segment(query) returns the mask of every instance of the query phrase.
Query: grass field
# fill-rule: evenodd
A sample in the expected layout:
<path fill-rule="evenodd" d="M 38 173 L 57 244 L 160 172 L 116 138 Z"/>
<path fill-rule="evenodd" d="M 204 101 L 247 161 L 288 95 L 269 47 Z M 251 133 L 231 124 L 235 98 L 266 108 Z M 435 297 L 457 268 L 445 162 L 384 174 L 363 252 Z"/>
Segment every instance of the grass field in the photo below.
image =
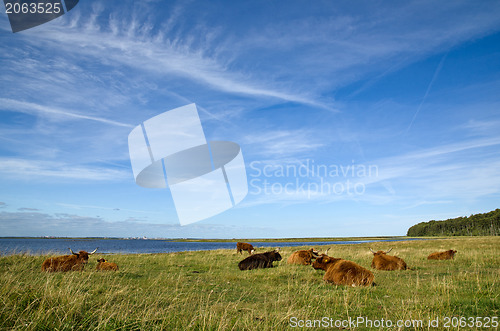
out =
<path fill-rule="evenodd" d="M 83 272 L 46 273 L 39 271 L 45 256 L 15 255 L 0 258 L 0 329 L 59 330 L 81 329 L 118 330 L 187 330 L 282 330 L 305 324 L 342 329 L 342 320 L 346 329 L 364 330 L 372 323 L 374 330 L 401 329 L 415 330 L 428 329 L 429 320 L 439 329 L 479 330 L 477 317 L 498 317 L 500 288 L 500 237 L 464 237 L 446 239 L 333 246 L 328 255 L 352 260 L 369 269 L 372 256 L 367 247 L 384 250 L 394 246 L 392 253 L 403 258 L 413 270 L 401 271 L 374 271 L 377 286 L 366 288 L 351 288 L 327 284 L 322 281 L 323 273 L 308 266 L 286 265 L 286 258 L 299 247 L 282 248 L 283 260 L 272 269 L 241 271 L 236 266 L 243 257 L 230 250 L 139 255 L 111 255 L 106 257 L 121 267 L 118 272 L 95 272 L 96 259 L 104 255 L 94 254 Z M 454 261 L 429 261 L 425 258 L 431 252 L 446 249 L 459 250 Z M 398 321 L 406 322 L 407 328 L 397 328 Z M 494 329 L 495 322 L 490 321 L 488 329 Z M 347 324 L 349 318 L 358 324 Z M 447 317 L 450 328 L 445 328 Z"/>

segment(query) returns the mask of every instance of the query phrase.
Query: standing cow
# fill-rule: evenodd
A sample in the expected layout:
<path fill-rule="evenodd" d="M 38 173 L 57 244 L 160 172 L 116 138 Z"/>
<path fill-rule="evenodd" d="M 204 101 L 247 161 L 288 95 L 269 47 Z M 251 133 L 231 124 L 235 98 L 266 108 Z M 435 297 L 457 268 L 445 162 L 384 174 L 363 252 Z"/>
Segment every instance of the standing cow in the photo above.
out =
<path fill-rule="evenodd" d="M 248 270 L 260 268 L 273 268 L 273 261 L 281 261 L 282 259 L 278 249 L 277 250 L 252 255 L 239 262 L 238 266 L 240 270 Z"/>
<path fill-rule="evenodd" d="M 103 258 L 97 260 L 98 263 L 96 267 L 96 270 L 101 271 L 109 270 L 112 271 L 117 271 L 118 269 L 118 267 L 116 263 L 112 263 L 107 261 Z"/>
<path fill-rule="evenodd" d="M 426 258 L 429 260 L 443 260 L 454 259 L 454 255 L 458 252 L 455 250 L 447 250 L 449 251 L 439 252 L 435 252 L 431 254 Z"/>
<path fill-rule="evenodd" d="M 249 243 L 237 242 L 237 253 L 238 253 L 242 254 L 242 251 L 248 251 L 249 255 L 253 254 L 254 250 L 255 251 L 254 247 L 250 244 Z"/>
<path fill-rule="evenodd" d="M 380 251 L 374 252 L 370 247 L 370 251 L 374 254 L 372 262 L 371 267 L 378 270 L 385 270 L 389 271 L 400 270 L 404 270 L 408 269 L 407 265 L 404 260 L 398 257 L 394 256 L 387 255 L 392 249 L 392 248 L 386 252 Z"/>
<path fill-rule="evenodd" d="M 366 286 L 373 285 L 374 277 L 373 273 L 354 262 L 338 258 L 330 257 L 326 255 L 322 255 L 315 260 L 312 265 L 314 269 L 321 269 L 326 271 L 326 272 L 323 278 L 324 281 L 338 285 L 357 286 Z"/>
<path fill-rule="evenodd" d="M 309 265 L 311 264 L 313 259 L 315 259 L 319 257 L 319 252 L 314 250 L 312 247 L 311 249 L 307 250 L 300 250 L 295 252 L 291 254 L 287 261 L 288 264 L 294 264 Z"/>
<path fill-rule="evenodd" d="M 69 249 L 72 255 L 67 255 L 50 258 L 46 259 L 42 265 L 42 271 L 53 272 L 60 271 L 64 272 L 69 271 L 77 271 L 83 270 L 84 266 L 88 263 L 89 256 L 95 253 L 98 248 L 93 251 L 89 253 L 85 251 L 79 251 L 78 253 L 74 253 L 69 247 Z"/>

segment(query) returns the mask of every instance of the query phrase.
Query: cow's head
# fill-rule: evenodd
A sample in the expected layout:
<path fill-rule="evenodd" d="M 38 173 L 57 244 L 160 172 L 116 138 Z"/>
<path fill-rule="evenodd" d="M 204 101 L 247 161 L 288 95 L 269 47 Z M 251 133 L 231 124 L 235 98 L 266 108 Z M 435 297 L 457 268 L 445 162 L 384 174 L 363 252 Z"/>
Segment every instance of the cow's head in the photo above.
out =
<path fill-rule="evenodd" d="M 282 257 L 279 252 L 281 250 L 278 248 L 276 249 L 274 249 L 276 250 L 271 253 L 273 253 L 273 257 L 274 261 L 281 261 L 282 259 Z"/>
<path fill-rule="evenodd" d="M 326 271 L 330 263 L 333 263 L 341 259 L 337 258 L 330 257 L 325 254 L 322 254 L 324 255 L 318 257 L 312 264 L 312 267 L 315 269 L 321 269 Z"/>
<path fill-rule="evenodd" d="M 310 253 L 311 251 L 312 257 L 313 258 L 318 258 L 320 253 L 318 252 L 320 251 L 318 251 L 313 248 L 309 249 Z"/>
<path fill-rule="evenodd" d="M 451 250 L 449 251 L 452 256 L 454 256 L 457 252 L 457 250 Z"/>
<path fill-rule="evenodd" d="M 99 248 L 97 248 L 93 251 L 89 253 L 85 251 L 82 250 L 77 253 L 73 252 L 70 247 L 69 249 L 72 254 L 77 256 L 77 260 L 78 260 L 82 263 L 88 263 L 89 255 L 90 255 L 94 254 L 97 250 Z"/>
<path fill-rule="evenodd" d="M 375 256 L 379 256 L 384 255 L 390 252 L 393 248 L 391 248 L 387 251 L 376 251 L 378 252 L 373 251 L 370 247 L 369 249 L 373 254 Z"/>
<path fill-rule="evenodd" d="M 103 258 L 99 259 L 97 259 L 97 262 L 100 263 L 106 262 L 107 261 Z"/>

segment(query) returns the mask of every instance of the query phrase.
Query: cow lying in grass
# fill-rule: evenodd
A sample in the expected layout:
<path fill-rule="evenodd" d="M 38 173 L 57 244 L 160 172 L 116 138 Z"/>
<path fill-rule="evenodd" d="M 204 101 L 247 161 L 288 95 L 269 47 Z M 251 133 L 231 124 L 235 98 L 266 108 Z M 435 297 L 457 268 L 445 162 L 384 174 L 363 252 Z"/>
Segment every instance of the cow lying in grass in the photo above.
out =
<path fill-rule="evenodd" d="M 458 252 L 455 250 L 447 250 L 449 251 L 439 252 L 435 252 L 431 254 L 426 258 L 429 260 L 443 260 L 454 259 L 454 255 Z"/>
<path fill-rule="evenodd" d="M 320 269 L 326 271 L 323 278 L 324 281 L 338 285 L 345 285 L 354 287 L 359 286 L 365 286 L 374 285 L 374 276 L 372 272 L 353 262 L 339 258 L 333 258 L 324 254 L 318 258 L 312 263 L 313 269 Z"/>
<path fill-rule="evenodd" d="M 311 264 L 313 259 L 315 259 L 319 257 L 319 252 L 314 250 L 312 247 L 311 249 L 307 250 L 300 250 L 295 252 L 287 259 L 287 263 L 290 264 L 294 264 L 309 265 Z"/>
<path fill-rule="evenodd" d="M 44 261 L 42 265 L 42 271 L 53 272 L 62 271 L 60 272 L 73 271 L 81 271 L 88 262 L 89 256 L 93 254 L 97 251 L 97 247 L 93 252 L 89 253 L 85 251 L 79 251 L 79 253 L 75 253 L 69 248 L 72 255 L 67 255 L 49 258 Z"/>
<path fill-rule="evenodd" d="M 273 268 L 273 261 L 279 261 L 283 260 L 277 249 L 276 250 L 257 254 L 251 255 L 239 262 L 238 266 L 240 270 L 248 270 L 260 268 Z"/>
<path fill-rule="evenodd" d="M 116 263 L 107 262 L 104 258 L 102 258 L 97 260 L 98 263 L 96 267 L 96 270 L 100 271 L 104 271 L 108 270 L 113 271 L 117 271 L 118 269 L 118 267 Z"/>
<path fill-rule="evenodd" d="M 408 269 L 407 265 L 404 260 L 398 257 L 394 256 L 387 255 L 392 249 L 392 248 L 386 252 L 380 251 L 374 252 L 370 247 L 370 251 L 374 254 L 372 262 L 371 267 L 378 270 L 385 270 L 389 271 L 400 270 L 404 270 Z"/>

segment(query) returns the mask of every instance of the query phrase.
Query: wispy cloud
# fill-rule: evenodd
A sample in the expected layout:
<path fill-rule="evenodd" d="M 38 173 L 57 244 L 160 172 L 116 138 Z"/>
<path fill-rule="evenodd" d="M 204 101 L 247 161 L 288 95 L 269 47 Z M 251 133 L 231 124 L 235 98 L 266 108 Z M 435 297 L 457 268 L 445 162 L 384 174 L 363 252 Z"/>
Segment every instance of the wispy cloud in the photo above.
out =
<path fill-rule="evenodd" d="M 59 162 L 33 160 L 10 158 L 0 158 L 0 173 L 20 179 L 35 179 L 42 180 L 46 178 L 55 178 L 100 181 L 113 181 L 126 179 L 130 179 L 130 172 L 121 170 L 92 166 L 75 165 Z"/>
<path fill-rule="evenodd" d="M 151 23 L 148 19 L 141 21 L 135 17 L 130 21 L 111 19 L 107 25 L 100 25 L 96 19 L 100 12 L 96 12 L 86 20 L 75 16 L 66 28 L 43 26 L 44 32 L 41 38 L 25 40 L 34 44 L 44 43 L 46 45 L 57 44 L 60 52 L 84 58 L 99 58 L 106 66 L 124 66 L 154 75 L 172 75 L 185 78 L 219 91 L 253 96 L 274 98 L 282 100 L 307 104 L 328 109 L 332 108 L 309 97 L 307 93 L 293 92 L 273 88 L 268 81 L 250 77 L 244 73 L 228 69 L 227 64 L 216 58 L 205 53 L 202 49 L 191 44 L 189 38 L 184 39 L 180 36 L 167 36 L 168 31 L 162 31 L 154 34 L 150 31 Z M 102 58 L 102 49 L 106 49 L 106 59 Z M 83 27 L 86 33 L 80 33 Z M 128 27 L 125 31 L 122 27 Z"/>
<path fill-rule="evenodd" d="M 481 120 L 474 120 L 469 120 L 469 121 L 460 127 L 460 129 L 464 129 L 468 130 L 472 134 L 482 136 L 487 136 L 498 135 L 500 126 L 500 120 L 491 120 L 487 121 Z"/>
<path fill-rule="evenodd" d="M 11 99 L 4 98 L 0 98 L 0 102 L 2 103 L 1 109 L 3 110 L 23 112 L 31 115 L 38 114 L 46 116 L 51 116 L 66 119 L 74 119 L 87 120 L 94 121 L 110 125 L 133 128 L 135 126 L 128 124 L 103 118 L 91 116 L 80 114 L 66 110 L 50 107 L 29 102 L 25 102 Z"/>
<path fill-rule="evenodd" d="M 118 208 L 102 206 L 92 205 L 83 205 L 64 203 L 57 203 L 57 205 L 67 208 L 73 209 L 76 210 L 83 210 L 94 209 L 99 210 L 128 212 L 137 213 L 158 214 L 162 214 L 162 212 L 151 211 L 145 210 L 139 210 L 123 208 Z"/>
<path fill-rule="evenodd" d="M 439 63 L 428 86 L 424 95 L 413 117 L 412 118 L 410 123 L 406 131 L 407 132 L 411 129 L 412 125 L 421 109 L 423 104 L 426 100 L 429 93 L 442 68 L 447 55 L 447 52 L 442 58 Z"/>
<path fill-rule="evenodd" d="M 40 210 L 36 208 L 22 207 L 17 209 L 19 210 L 17 211 L 30 212 L 35 212 Z"/>
<path fill-rule="evenodd" d="M 294 20 L 283 21 L 279 19 L 269 20 L 263 29 L 255 29 L 246 38 L 232 39 L 230 44 L 249 56 L 242 56 L 238 63 L 242 64 L 253 56 L 258 57 L 260 53 L 279 58 L 280 62 L 266 61 L 261 68 L 296 84 L 302 82 L 309 84 L 316 94 L 320 91 L 328 91 L 372 75 L 378 76 L 381 72 L 386 74 L 392 72 L 391 68 L 399 68 L 427 56 L 445 51 L 462 42 L 471 38 L 482 36 L 500 28 L 500 24 L 496 18 L 500 9 L 497 3 L 484 7 L 477 7 L 467 3 L 440 4 L 424 1 L 416 3 L 402 3 L 397 6 L 383 6 L 368 4 L 363 9 L 357 8 L 355 12 L 341 10 L 334 14 L 330 12 L 319 13 L 310 8 L 299 8 L 304 13 Z M 290 4 L 290 11 L 299 9 Z M 435 31 L 447 31 L 437 35 Z"/>
<path fill-rule="evenodd" d="M 406 209 L 432 204 L 446 204 L 455 202 L 459 199 L 475 199 L 492 194 L 500 194 L 500 161 L 489 156 L 488 149 L 500 145 L 500 138 L 496 139 L 484 139 L 440 146 L 376 160 L 358 165 L 366 168 L 370 165 L 376 167 L 376 171 L 359 173 L 355 171 L 349 178 L 309 174 L 304 170 L 311 169 L 311 162 L 308 166 L 302 161 L 295 159 L 288 159 L 283 162 L 267 161 L 249 166 L 249 196 L 240 207 L 254 207 L 262 205 L 285 205 L 334 203 L 344 201 L 357 201 L 370 204 L 381 205 L 398 202 Z M 475 157 L 463 159 L 456 156 L 464 152 Z M 296 169 L 302 165 L 302 171 L 284 171 L 289 167 Z M 256 176 L 263 173 L 263 168 L 267 166 L 267 175 Z"/>
<path fill-rule="evenodd" d="M 302 153 L 307 152 L 309 153 L 324 146 L 324 142 L 321 142 L 314 133 L 309 130 L 303 129 L 298 129 L 296 130 L 271 130 L 264 132 L 260 132 L 243 137 L 242 142 L 252 149 L 252 153 L 267 158 L 271 157 L 276 158 L 287 158 Z"/>
<path fill-rule="evenodd" d="M 367 189 L 371 186 L 386 183 L 392 183 L 393 191 L 388 192 L 392 199 L 401 200 L 401 199 L 421 201 L 426 201 L 431 197 L 436 200 L 474 199 L 492 194 L 500 194 L 500 163 L 489 150 L 500 145 L 500 138 L 492 138 L 490 139 L 480 139 L 435 147 L 373 161 L 379 167 L 379 176 L 366 179 Z"/>

